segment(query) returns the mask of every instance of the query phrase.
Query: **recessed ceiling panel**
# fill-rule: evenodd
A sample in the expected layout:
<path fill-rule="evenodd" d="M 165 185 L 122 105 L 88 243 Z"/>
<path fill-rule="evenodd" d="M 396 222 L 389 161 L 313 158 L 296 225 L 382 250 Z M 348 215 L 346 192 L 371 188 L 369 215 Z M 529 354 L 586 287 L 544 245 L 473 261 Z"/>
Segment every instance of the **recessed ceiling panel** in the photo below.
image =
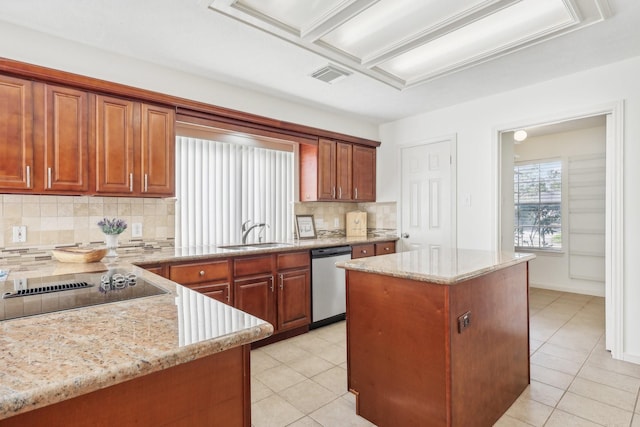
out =
<path fill-rule="evenodd" d="M 390 50 L 430 32 L 482 5 L 486 5 L 497 2 L 493 0 L 478 0 L 456 1 L 428 0 L 419 1 L 413 0 L 381 0 L 375 4 L 335 29 L 320 39 L 325 44 L 336 47 L 348 54 L 360 59 L 363 63 L 371 60 L 379 53 Z"/>
<path fill-rule="evenodd" d="M 606 19 L 609 12 L 606 0 L 213 0 L 210 8 L 289 41 L 344 66 L 397 88 L 402 89 L 466 68 Z M 314 70 L 300 71 L 308 74 Z"/>
<path fill-rule="evenodd" d="M 541 36 L 559 30 L 578 22 L 562 0 L 524 0 L 510 7 L 499 11 L 400 55 L 378 66 L 382 70 L 400 78 L 408 84 L 412 84 L 419 80 L 428 79 L 453 68 L 475 63 L 485 58 L 524 44 Z"/>

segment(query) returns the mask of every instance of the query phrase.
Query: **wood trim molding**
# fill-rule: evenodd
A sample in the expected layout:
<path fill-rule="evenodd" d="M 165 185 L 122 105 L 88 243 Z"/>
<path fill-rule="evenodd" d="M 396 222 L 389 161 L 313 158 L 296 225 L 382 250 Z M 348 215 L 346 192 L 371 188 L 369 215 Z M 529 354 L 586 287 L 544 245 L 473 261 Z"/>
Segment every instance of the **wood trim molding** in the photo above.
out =
<path fill-rule="evenodd" d="M 312 140 L 318 137 L 329 138 L 366 146 L 377 147 L 381 145 L 380 141 L 372 140 L 274 119 L 266 117 L 160 93 L 130 86 L 31 64 L 0 57 L 0 72 L 24 78 L 29 78 L 45 82 L 65 85 L 95 92 L 135 99 L 141 101 L 163 104 L 175 108 L 180 117 L 188 120 L 189 117 L 212 120 L 233 125 L 238 125 L 260 130 L 276 132 L 298 137 L 304 140 Z"/>

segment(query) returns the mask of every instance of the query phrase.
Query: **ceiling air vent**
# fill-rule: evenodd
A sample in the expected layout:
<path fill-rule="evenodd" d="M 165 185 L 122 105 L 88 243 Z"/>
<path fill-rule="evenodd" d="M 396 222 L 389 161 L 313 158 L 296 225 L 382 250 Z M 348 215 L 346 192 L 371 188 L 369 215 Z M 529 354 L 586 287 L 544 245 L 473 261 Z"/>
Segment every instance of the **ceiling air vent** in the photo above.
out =
<path fill-rule="evenodd" d="M 332 84 L 352 74 L 351 72 L 341 69 L 332 65 L 328 65 L 311 74 L 311 78 L 312 77 L 327 83 Z"/>

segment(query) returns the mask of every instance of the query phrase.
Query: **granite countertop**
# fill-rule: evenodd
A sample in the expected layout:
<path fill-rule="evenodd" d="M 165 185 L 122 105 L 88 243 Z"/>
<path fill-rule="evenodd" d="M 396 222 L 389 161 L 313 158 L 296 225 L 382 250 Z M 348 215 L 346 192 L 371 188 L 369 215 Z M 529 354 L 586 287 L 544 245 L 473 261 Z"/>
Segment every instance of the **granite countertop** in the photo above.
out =
<path fill-rule="evenodd" d="M 156 263 L 195 260 L 211 258 L 219 258 L 272 253 L 277 252 L 303 250 L 310 250 L 316 248 L 322 248 L 339 246 L 371 243 L 398 240 L 397 236 L 378 236 L 376 237 L 346 237 L 300 240 L 295 240 L 280 242 L 280 245 L 276 247 L 251 247 L 248 249 L 229 249 L 222 246 L 208 246 L 186 247 L 165 248 L 158 250 L 132 255 L 136 257 L 135 263 L 141 265 Z"/>
<path fill-rule="evenodd" d="M 179 248 L 169 247 L 148 249 L 140 247 L 118 249 L 117 260 L 85 264 L 62 263 L 46 259 L 26 263 L 6 264 L 1 267 L 9 272 L 6 282 L 0 282 L 0 290 L 13 289 L 14 280 L 71 274 L 99 272 L 114 268 L 124 269 L 169 292 L 161 295 L 0 321 L 0 420 L 21 413 L 68 399 L 173 366 L 267 337 L 273 333 L 273 326 L 269 323 L 133 265 L 218 258 L 396 240 L 394 236 L 316 239 L 291 241 L 282 246 L 272 248 L 228 249 L 214 246 Z M 193 331 L 191 325 L 201 325 L 203 331 Z M 209 325 L 204 319 L 218 319 Z"/>
<path fill-rule="evenodd" d="M 127 262 L 79 264 L 65 264 L 51 261 L 41 271 L 41 275 L 57 272 L 61 274 L 92 272 L 114 268 L 122 268 L 169 292 L 164 294 L 131 300 L 0 321 L 0 419 L 55 403 L 151 373 L 261 339 L 273 334 L 272 325 L 260 319 L 146 271 Z M 13 282 L 11 273 L 8 281 Z"/>
<path fill-rule="evenodd" d="M 421 249 L 369 258 L 361 258 L 337 263 L 338 267 L 349 270 L 373 273 L 407 279 L 446 285 L 452 285 L 462 281 L 513 265 L 533 259 L 536 255 L 525 253 L 484 251 L 476 250 L 448 248 L 442 248 L 436 251 L 425 249 Z"/>

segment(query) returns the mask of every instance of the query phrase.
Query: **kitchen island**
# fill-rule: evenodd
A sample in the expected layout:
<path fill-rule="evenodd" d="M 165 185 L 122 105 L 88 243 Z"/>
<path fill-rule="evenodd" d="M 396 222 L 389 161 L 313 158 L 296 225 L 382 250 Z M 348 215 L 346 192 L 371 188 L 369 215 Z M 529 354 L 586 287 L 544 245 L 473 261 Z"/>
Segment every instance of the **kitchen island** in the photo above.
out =
<path fill-rule="evenodd" d="M 50 426 L 111 425 L 205 425 L 250 426 L 250 344 L 271 335 L 273 327 L 267 322 L 146 271 L 127 262 L 79 264 L 49 262 L 38 271 L 28 272 L 28 276 L 97 272 L 115 268 L 124 269 L 168 292 L 159 295 L 2 321 L 0 327 L 0 426 L 46 425 Z M 12 273 L 2 286 L 14 286 L 14 279 L 21 275 Z"/>
<path fill-rule="evenodd" d="M 529 254 L 501 253 L 456 249 L 420 250 L 342 262 L 337 265 L 347 270 L 347 333 L 348 387 L 356 396 L 356 412 L 380 427 L 405 425 L 436 426 L 492 426 L 529 384 L 528 261 L 535 256 Z"/>

